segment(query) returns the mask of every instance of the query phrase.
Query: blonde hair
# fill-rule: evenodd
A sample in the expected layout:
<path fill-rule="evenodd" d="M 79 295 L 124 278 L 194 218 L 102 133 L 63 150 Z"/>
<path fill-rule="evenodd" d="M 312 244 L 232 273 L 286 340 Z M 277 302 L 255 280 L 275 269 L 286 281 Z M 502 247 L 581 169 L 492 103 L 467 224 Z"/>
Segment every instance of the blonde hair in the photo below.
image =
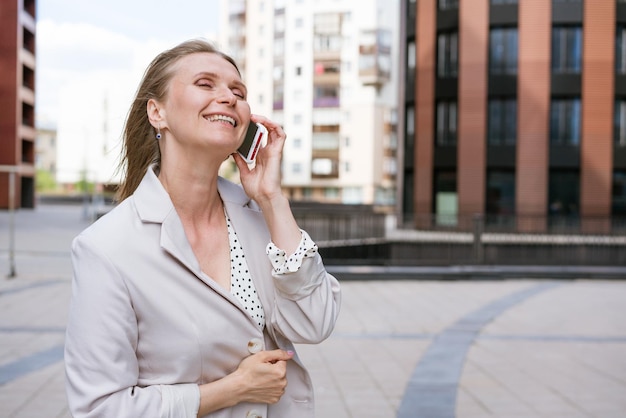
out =
<path fill-rule="evenodd" d="M 123 132 L 121 157 L 118 168 L 123 174 L 123 179 L 118 189 L 116 198 L 118 202 L 132 195 L 138 186 L 150 165 L 154 164 L 159 165 L 161 157 L 158 140 L 154 137 L 156 133 L 147 116 L 147 104 L 150 99 L 162 101 L 166 98 L 170 81 L 173 75 L 172 67 L 180 59 L 185 56 L 196 53 L 213 53 L 219 55 L 229 62 L 239 71 L 235 61 L 229 56 L 220 51 L 212 44 L 204 40 L 194 39 L 182 43 L 161 53 L 153 59 L 144 74 L 128 113 Z"/>

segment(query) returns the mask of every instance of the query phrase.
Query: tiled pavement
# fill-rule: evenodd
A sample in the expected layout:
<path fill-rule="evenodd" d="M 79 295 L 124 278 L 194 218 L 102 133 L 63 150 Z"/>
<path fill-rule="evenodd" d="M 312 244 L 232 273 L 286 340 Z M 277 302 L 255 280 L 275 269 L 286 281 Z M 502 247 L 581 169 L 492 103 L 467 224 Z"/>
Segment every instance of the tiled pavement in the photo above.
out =
<path fill-rule="evenodd" d="M 419 280 L 365 280 L 343 281 L 343 307 L 334 335 L 318 346 L 298 346 L 298 352 L 310 369 L 316 390 L 318 418 L 370 417 L 374 418 L 443 417 L 626 417 L 626 280 L 579 279 L 563 280 L 430 280 L 420 275 Z M 16 217 L 16 277 L 8 280 L 8 214 L 0 211 L 0 417 L 69 417 L 65 402 L 62 349 L 70 288 L 69 242 L 74 235 L 88 224 L 80 208 L 44 206 L 32 211 L 19 211 Z"/>

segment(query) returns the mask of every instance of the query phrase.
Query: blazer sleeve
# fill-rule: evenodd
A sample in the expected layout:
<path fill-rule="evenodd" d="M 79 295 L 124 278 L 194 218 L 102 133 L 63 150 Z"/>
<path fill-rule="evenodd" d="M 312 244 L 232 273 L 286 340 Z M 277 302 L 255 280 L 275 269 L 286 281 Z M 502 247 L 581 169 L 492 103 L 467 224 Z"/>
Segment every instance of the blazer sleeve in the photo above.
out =
<path fill-rule="evenodd" d="M 270 321 L 273 328 L 294 343 L 319 343 L 326 339 L 333 330 L 340 310 L 341 298 L 340 285 L 336 278 L 327 272 L 318 252 L 311 257 L 304 257 L 298 270 L 279 273 L 273 269 L 272 274 L 276 290 L 275 304 Z"/>
<path fill-rule="evenodd" d="M 76 418 L 85 417 L 147 417 L 180 418 L 196 417 L 199 405 L 199 387 L 195 384 L 158 385 L 143 387 L 138 386 L 138 363 L 135 351 L 138 339 L 137 321 L 129 292 L 113 263 L 84 235 L 80 235 L 72 242 L 72 259 L 74 272 L 71 301 L 65 341 L 65 355 L 66 387 L 71 415 Z"/>

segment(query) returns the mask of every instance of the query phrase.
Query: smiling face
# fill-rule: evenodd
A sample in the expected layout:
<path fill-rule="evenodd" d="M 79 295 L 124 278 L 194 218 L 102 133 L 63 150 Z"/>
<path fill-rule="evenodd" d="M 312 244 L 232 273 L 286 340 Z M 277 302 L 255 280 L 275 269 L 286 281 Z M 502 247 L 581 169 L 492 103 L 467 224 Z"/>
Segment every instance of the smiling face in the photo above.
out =
<path fill-rule="evenodd" d="M 172 68 L 173 74 L 162 110 L 163 124 L 161 129 L 168 129 L 167 140 L 175 142 L 183 146 L 190 146 L 193 150 L 210 149 L 211 152 L 225 158 L 237 148 L 240 144 L 250 119 L 250 107 L 246 100 L 247 91 L 236 68 L 221 56 L 213 53 L 194 53 L 181 58 Z"/>

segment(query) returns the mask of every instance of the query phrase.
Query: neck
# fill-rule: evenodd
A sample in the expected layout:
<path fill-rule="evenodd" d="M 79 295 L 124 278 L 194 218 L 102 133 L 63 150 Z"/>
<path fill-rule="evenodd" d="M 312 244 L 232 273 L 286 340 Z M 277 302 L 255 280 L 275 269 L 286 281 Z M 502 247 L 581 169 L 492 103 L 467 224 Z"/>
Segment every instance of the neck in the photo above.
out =
<path fill-rule="evenodd" d="M 223 205 L 217 187 L 217 183 L 218 175 L 217 170 L 210 170 L 205 167 L 198 168 L 188 164 L 184 166 L 175 167 L 162 165 L 158 178 L 168 193 L 176 209 L 180 216 L 191 220 L 196 219 L 208 219 L 214 214 L 218 214 L 223 217 Z"/>

